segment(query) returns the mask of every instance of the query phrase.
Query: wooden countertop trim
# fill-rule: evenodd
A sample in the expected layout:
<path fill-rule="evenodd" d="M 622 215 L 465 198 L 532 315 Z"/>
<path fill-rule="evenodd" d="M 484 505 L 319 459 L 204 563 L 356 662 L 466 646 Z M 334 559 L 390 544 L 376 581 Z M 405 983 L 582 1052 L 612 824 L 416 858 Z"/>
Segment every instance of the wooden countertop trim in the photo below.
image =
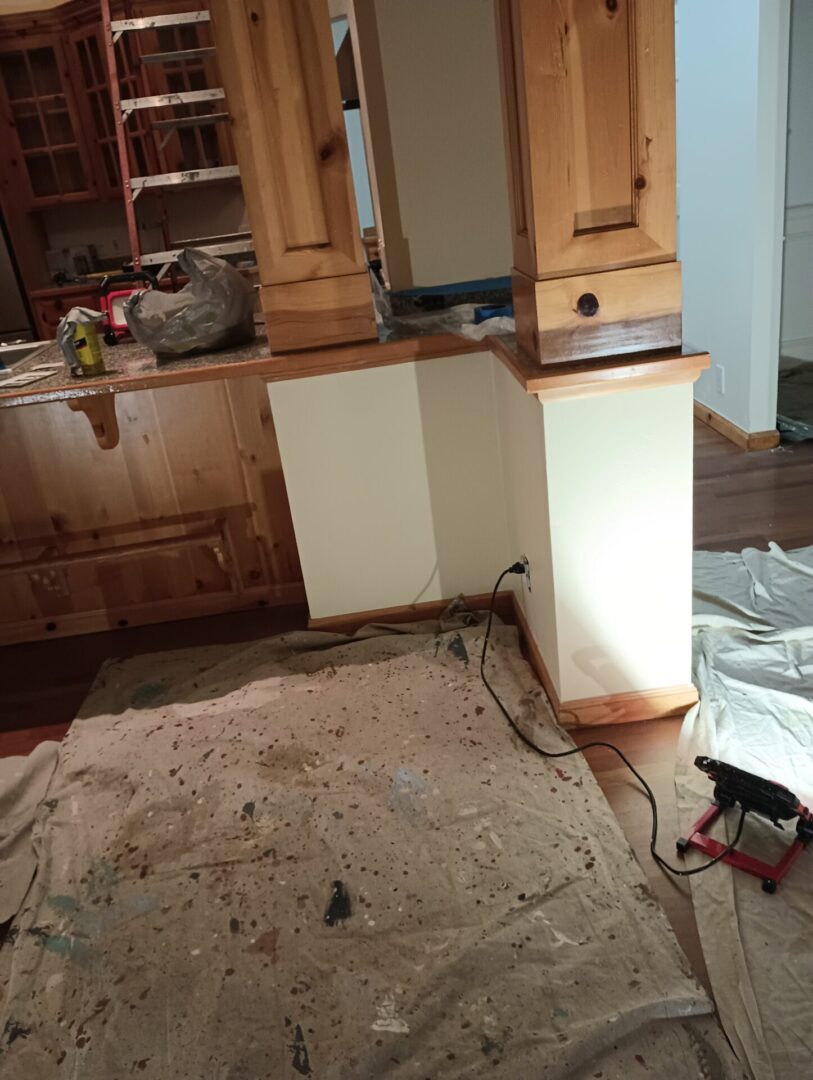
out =
<path fill-rule="evenodd" d="M 269 383 L 373 368 L 449 356 L 491 351 L 501 360 L 527 393 L 537 395 L 542 402 L 656 386 L 695 381 L 711 361 L 707 352 L 685 353 L 674 350 L 614 358 L 612 362 L 549 365 L 544 369 L 518 349 L 514 340 L 491 336 L 479 343 L 450 332 L 382 343 L 367 343 L 236 361 L 188 366 L 171 364 L 131 375 L 71 380 L 60 385 L 3 390 L 0 382 L 0 408 L 21 405 L 76 400 L 161 387 L 254 376 Z"/>
<path fill-rule="evenodd" d="M 528 394 L 535 394 L 542 403 L 560 400 L 683 383 L 695 382 L 702 371 L 710 366 L 710 355 L 705 352 L 687 353 L 677 350 L 664 350 L 659 352 L 627 355 L 600 362 L 552 365 L 541 367 L 519 348 L 513 338 L 488 337 L 486 341 L 492 351 L 503 363 Z"/>
<path fill-rule="evenodd" d="M 487 343 L 474 341 L 452 333 L 445 333 L 380 343 L 369 343 L 310 351 L 195 367 L 175 366 L 171 363 L 147 372 L 110 378 L 77 378 L 64 385 L 38 388 L 37 384 L 15 390 L 3 391 L 0 382 L 0 407 L 63 401 L 170 386 L 251 376 L 258 376 L 268 383 L 365 369 L 447 356 L 491 351 Z"/>

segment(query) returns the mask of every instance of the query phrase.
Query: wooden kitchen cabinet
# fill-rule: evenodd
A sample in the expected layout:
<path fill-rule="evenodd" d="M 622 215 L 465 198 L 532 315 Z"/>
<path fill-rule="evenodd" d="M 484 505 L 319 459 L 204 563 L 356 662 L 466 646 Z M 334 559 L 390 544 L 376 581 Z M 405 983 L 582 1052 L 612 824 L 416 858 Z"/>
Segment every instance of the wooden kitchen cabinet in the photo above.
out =
<path fill-rule="evenodd" d="M 260 296 L 270 344 L 274 352 L 377 339 L 371 289 L 361 240 L 327 0 L 211 0 L 210 9 L 222 80 L 226 93 L 260 277 Z"/>
<path fill-rule="evenodd" d="M 4 408 L 0 419 L 0 644 L 305 600 L 287 495 L 266 387 L 261 378 L 249 378 L 206 382 L 115 395 L 120 441 L 114 449 L 100 450 L 86 417 L 60 402 Z"/>
<path fill-rule="evenodd" d="M 3 168 L 12 175 L 20 207 L 26 209 L 39 208 L 60 203 L 85 200 L 98 194 L 93 160 L 89 153 L 63 44 L 55 34 L 22 40 L 17 48 L 4 46 L 0 54 L 0 112 L 6 132 Z"/>
<path fill-rule="evenodd" d="M 497 0 L 509 169 L 514 258 L 513 280 L 518 339 L 523 349 L 543 364 L 679 345 L 681 340 L 681 280 L 676 248 L 674 0 Z"/>

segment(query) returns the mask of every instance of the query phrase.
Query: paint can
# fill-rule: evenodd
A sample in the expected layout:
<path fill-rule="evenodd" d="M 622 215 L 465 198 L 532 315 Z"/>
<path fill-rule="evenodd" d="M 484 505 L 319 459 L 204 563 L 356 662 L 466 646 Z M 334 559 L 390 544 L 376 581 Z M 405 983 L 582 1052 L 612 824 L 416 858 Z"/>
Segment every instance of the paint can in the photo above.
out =
<path fill-rule="evenodd" d="M 92 376 L 105 374 L 105 367 L 100 342 L 95 325 L 91 322 L 77 322 L 74 327 L 73 336 L 73 348 L 74 354 L 79 364 L 79 373 L 84 376 Z"/>

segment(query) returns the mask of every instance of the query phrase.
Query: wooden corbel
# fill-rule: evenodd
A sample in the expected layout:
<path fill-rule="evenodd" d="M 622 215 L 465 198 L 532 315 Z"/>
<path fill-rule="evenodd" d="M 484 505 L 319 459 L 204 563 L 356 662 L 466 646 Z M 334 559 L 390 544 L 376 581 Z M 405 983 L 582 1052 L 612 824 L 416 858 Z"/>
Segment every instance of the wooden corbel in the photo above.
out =
<path fill-rule="evenodd" d="M 67 404 L 72 411 L 85 413 L 89 420 L 99 447 L 103 449 L 113 449 L 118 445 L 120 436 L 116 413 L 115 399 L 116 395 L 112 393 L 67 399 Z"/>

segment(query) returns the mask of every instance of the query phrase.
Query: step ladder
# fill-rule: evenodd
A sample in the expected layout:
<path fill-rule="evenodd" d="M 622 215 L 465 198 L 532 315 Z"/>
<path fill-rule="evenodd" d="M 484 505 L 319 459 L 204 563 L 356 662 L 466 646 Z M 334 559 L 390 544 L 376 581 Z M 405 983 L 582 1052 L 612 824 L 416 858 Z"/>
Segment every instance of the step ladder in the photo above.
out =
<path fill-rule="evenodd" d="M 112 20 L 111 0 L 100 0 L 112 105 L 114 110 L 118 153 L 133 268 L 139 271 L 144 265 L 161 268 L 155 274 L 160 278 L 176 263 L 181 252 L 190 246 L 221 256 L 248 253 L 254 250 L 251 233 L 243 233 L 174 242 L 165 251 L 142 253 L 135 201 L 144 190 L 151 189 L 158 191 L 220 180 L 239 178 L 240 169 L 235 165 L 213 167 L 133 177 L 130 171 L 126 121 L 137 111 L 225 100 L 223 88 L 215 88 L 122 99 L 116 47 L 121 35 L 173 26 L 207 23 L 211 20 L 207 10 Z M 153 120 L 152 129 L 165 133 L 156 150 L 161 153 L 174 131 L 227 122 L 230 118 L 227 111 L 220 111 L 209 114 Z M 142 65 L 158 65 L 180 60 L 201 59 L 214 56 L 217 52 L 212 46 L 143 54 L 138 58 Z"/>

